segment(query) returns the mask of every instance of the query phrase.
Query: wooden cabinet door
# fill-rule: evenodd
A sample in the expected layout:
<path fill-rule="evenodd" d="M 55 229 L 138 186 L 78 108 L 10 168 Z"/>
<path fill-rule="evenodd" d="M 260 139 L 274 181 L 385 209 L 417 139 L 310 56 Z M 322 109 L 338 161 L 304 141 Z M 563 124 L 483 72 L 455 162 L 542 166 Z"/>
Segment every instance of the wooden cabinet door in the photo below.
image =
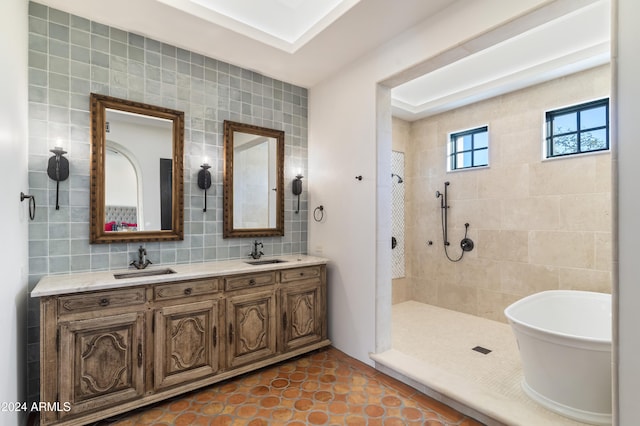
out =
<path fill-rule="evenodd" d="M 143 345 L 144 325 L 144 312 L 134 312 L 125 314 L 108 316 L 102 318 L 70 321 L 60 323 L 60 339 L 59 402 L 69 404 L 70 411 L 60 411 L 60 419 L 114 405 L 143 396 L 144 390 L 144 349 Z"/>
<path fill-rule="evenodd" d="M 284 286 L 281 290 L 282 321 L 283 337 L 283 348 L 286 351 L 322 340 L 323 336 L 323 325 L 322 321 L 324 308 L 321 283 L 314 283 L 291 286 Z"/>
<path fill-rule="evenodd" d="M 154 338 L 155 343 L 154 370 L 154 382 L 156 388 L 163 388 L 184 383 L 214 374 L 219 368 L 218 316 L 219 312 L 217 299 L 158 308 L 154 314 L 155 329 Z"/>
<path fill-rule="evenodd" d="M 277 348 L 276 339 L 276 299 L 274 290 L 249 294 L 232 296 L 227 298 L 227 335 L 228 341 L 227 354 L 228 366 L 232 368 L 241 365 L 246 364 L 266 358 L 276 353 Z"/>

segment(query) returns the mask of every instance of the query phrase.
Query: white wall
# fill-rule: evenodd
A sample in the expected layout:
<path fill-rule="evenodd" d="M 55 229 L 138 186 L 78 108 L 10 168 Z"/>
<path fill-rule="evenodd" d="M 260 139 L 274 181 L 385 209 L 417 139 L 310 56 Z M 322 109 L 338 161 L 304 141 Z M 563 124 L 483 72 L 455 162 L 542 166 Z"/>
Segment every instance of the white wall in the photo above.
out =
<path fill-rule="evenodd" d="M 0 71 L 0 183 L 0 197 L 2 204 L 0 211 L 0 221 L 3 225 L 2 240 L 0 247 L 0 268 L 2 272 L 0 316 L 3 332 L 0 354 L 0 403 L 26 401 L 25 389 L 26 383 L 26 309 L 27 291 L 28 209 L 27 202 L 21 203 L 19 195 L 21 191 L 28 192 L 27 173 L 27 77 L 28 25 L 26 0 L 3 0 L 0 4 L 0 26 L 2 33 L 0 40 L 0 57 L 4 58 Z M 25 418 L 17 412 L 0 412 L 0 425 L 19 425 Z"/>
<path fill-rule="evenodd" d="M 528 24 L 521 20 L 478 40 L 473 38 L 488 29 L 510 21 L 534 7 L 549 2 L 541 0 L 521 0 L 515 3 L 501 0 L 458 1 L 438 15 L 407 31 L 372 54 L 357 61 L 333 77 L 311 88 L 309 98 L 309 253 L 327 256 L 331 261 L 328 274 L 329 288 L 329 333 L 335 347 L 364 362 L 371 363 L 367 354 L 388 348 L 390 341 L 390 306 L 391 302 L 390 279 L 390 188 L 391 122 L 390 105 L 382 105 L 389 92 L 379 87 L 378 83 L 387 79 L 396 84 L 420 73 L 498 42 L 511 34 L 515 27 Z M 311 220 L 313 209 L 320 205 L 325 207 L 325 220 L 319 223 Z M 363 181 L 355 181 L 355 175 L 363 175 Z M 528 23 L 542 18 L 538 13 Z M 443 56 L 438 54 L 449 49 L 450 53 Z M 376 341 L 376 326 L 381 330 Z M 430 57 L 437 57 L 436 61 L 429 62 Z M 560 1 L 565 7 L 570 2 Z"/>
<path fill-rule="evenodd" d="M 320 205 L 324 206 L 324 219 L 321 223 L 309 219 L 309 253 L 325 256 L 331 260 L 328 269 L 329 336 L 337 348 L 364 362 L 370 362 L 368 353 L 374 351 L 375 337 L 376 243 L 376 86 L 366 67 L 346 71 L 336 78 L 310 91 L 309 110 L 309 212 Z M 361 175 L 362 181 L 354 179 Z"/>
<path fill-rule="evenodd" d="M 639 107 L 640 91 L 640 56 L 638 56 L 638 46 L 640 42 L 640 30 L 637 19 L 640 15 L 640 4 L 635 0 L 617 0 L 618 7 L 617 54 L 616 109 L 613 116 L 617 118 L 618 161 L 618 259 L 619 263 L 618 290 L 618 348 L 617 365 L 618 387 L 618 413 L 616 425 L 632 425 L 638 423 L 638 403 L 640 399 L 640 356 L 640 334 L 637 329 L 640 322 L 640 273 L 637 266 L 639 253 L 637 243 L 640 239 L 640 190 L 637 183 L 640 179 L 638 160 L 640 156 L 640 146 L 638 142 L 640 133 Z M 616 69 L 614 60 L 614 74 Z"/>

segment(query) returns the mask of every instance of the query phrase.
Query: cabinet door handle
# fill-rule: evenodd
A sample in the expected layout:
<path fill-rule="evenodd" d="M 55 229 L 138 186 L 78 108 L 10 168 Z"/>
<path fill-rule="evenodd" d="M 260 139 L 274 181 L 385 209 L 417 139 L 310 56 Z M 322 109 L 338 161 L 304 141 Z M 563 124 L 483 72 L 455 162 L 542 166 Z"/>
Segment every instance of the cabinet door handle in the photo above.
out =
<path fill-rule="evenodd" d="M 232 324 L 229 324 L 229 344 L 232 344 L 233 342 L 233 328 Z"/>
<path fill-rule="evenodd" d="M 139 343 L 138 346 L 138 354 L 137 352 L 138 358 L 138 367 L 142 367 L 142 362 L 143 354 L 142 347 L 142 343 Z"/>
<path fill-rule="evenodd" d="M 99 301 L 99 305 L 102 307 L 105 307 L 109 305 L 110 302 L 108 298 L 103 298 Z"/>
<path fill-rule="evenodd" d="M 189 294 L 190 296 L 192 292 L 192 288 L 187 288 L 184 290 L 184 294 L 188 296 Z"/>
<path fill-rule="evenodd" d="M 216 348 L 217 344 L 217 338 L 218 340 L 217 332 L 217 328 L 218 327 L 214 326 L 213 331 L 213 347 Z"/>
<path fill-rule="evenodd" d="M 252 286 L 254 286 L 256 284 L 256 280 L 254 279 L 250 279 L 249 281 L 249 285 Z"/>

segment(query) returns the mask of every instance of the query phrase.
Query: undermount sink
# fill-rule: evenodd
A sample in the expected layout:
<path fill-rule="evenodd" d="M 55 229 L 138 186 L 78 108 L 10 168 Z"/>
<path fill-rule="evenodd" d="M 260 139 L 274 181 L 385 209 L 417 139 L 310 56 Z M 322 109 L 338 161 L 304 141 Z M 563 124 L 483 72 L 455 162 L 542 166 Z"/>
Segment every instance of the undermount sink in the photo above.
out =
<path fill-rule="evenodd" d="M 160 275 L 173 274 L 177 272 L 169 268 L 161 268 L 159 269 L 139 270 L 128 272 L 114 274 L 114 279 L 121 279 L 141 277 Z"/>
<path fill-rule="evenodd" d="M 269 259 L 267 260 L 262 260 L 248 261 L 244 263 L 246 263 L 252 265 L 257 265 L 274 264 L 287 262 L 286 260 L 276 259 Z"/>

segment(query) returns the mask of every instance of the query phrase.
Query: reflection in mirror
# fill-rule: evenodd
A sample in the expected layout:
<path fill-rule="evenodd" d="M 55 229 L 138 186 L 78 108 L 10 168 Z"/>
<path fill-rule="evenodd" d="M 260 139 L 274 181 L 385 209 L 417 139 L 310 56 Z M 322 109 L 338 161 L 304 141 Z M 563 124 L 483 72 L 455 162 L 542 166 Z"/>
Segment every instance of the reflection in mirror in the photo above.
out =
<path fill-rule="evenodd" d="M 91 99 L 92 129 L 91 242 L 142 241 L 154 241 L 182 239 L 183 232 L 182 169 L 183 136 L 183 112 L 92 94 Z"/>
<path fill-rule="evenodd" d="M 108 140 L 106 148 L 105 161 L 105 231 L 109 232 L 124 231 L 136 231 L 141 228 L 139 219 L 144 216 L 141 197 L 142 192 L 138 177 L 140 169 L 139 165 L 135 165 L 135 157 L 125 154 L 123 148 Z"/>
<path fill-rule="evenodd" d="M 134 230 L 147 231 L 171 229 L 171 203 L 172 121 L 164 119 L 110 109 L 106 109 L 106 138 L 105 177 L 106 189 L 105 193 L 106 231 L 130 231 Z M 124 206 L 129 206 L 133 217 L 125 217 L 120 221 L 110 216 L 110 212 Z M 129 199 L 129 205 L 122 204 L 121 196 L 132 193 L 137 194 L 135 200 Z M 132 171 L 135 175 L 124 180 L 124 174 Z M 123 167 L 127 163 L 127 169 L 116 168 L 115 166 Z M 109 229 L 109 224 L 114 225 L 116 229 Z M 169 187 L 163 190 L 163 182 Z M 117 156 L 112 154 L 118 152 Z M 163 214 L 168 216 L 163 218 Z"/>
<path fill-rule="evenodd" d="M 234 194 L 234 228 L 275 228 L 276 212 L 276 170 L 277 142 L 276 138 L 271 138 L 239 132 L 234 132 L 233 138 L 234 144 L 233 156 L 234 166 L 233 172 Z"/>
<path fill-rule="evenodd" d="M 224 132 L 225 136 L 224 213 L 224 237 L 251 237 L 284 235 L 284 226 L 283 209 L 284 205 L 283 176 L 284 132 L 276 130 L 229 121 L 225 121 Z"/>

